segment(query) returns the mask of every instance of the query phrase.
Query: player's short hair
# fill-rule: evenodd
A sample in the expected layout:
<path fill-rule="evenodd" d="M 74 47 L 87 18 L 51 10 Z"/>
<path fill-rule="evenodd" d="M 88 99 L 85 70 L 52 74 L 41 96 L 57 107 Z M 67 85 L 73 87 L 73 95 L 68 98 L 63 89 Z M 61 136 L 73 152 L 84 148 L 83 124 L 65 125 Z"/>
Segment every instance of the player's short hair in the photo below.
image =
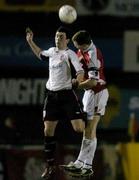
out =
<path fill-rule="evenodd" d="M 72 40 L 72 41 L 76 41 L 79 45 L 87 44 L 91 44 L 92 40 L 91 35 L 89 34 L 90 33 L 85 30 L 81 30 L 77 32 L 73 35 Z"/>
<path fill-rule="evenodd" d="M 64 32 L 66 35 L 67 39 L 71 39 L 72 35 L 72 33 L 70 29 L 66 27 L 62 26 L 60 26 L 57 30 L 56 32 Z"/>

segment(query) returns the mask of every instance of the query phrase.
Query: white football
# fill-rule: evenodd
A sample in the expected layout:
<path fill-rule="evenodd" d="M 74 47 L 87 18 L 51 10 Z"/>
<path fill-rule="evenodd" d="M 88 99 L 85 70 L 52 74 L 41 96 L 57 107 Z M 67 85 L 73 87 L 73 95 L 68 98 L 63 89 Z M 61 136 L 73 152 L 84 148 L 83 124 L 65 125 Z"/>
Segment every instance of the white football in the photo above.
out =
<path fill-rule="evenodd" d="M 59 17 L 62 22 L 69 24 L 73 23 L 77 18 L 77 11 L 76 10 L 73 6 L 69 5 L 64 5 L 60 7 L 59 12 Z"/>

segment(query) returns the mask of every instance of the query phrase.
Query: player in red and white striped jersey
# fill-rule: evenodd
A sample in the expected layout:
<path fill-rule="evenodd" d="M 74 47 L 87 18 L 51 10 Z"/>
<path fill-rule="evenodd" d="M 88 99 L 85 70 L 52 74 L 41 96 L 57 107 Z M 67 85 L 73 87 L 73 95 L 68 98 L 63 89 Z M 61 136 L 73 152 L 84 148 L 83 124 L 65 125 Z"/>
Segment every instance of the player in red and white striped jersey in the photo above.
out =
<path fill-rule="evenodd" d="M 85 90 L 83 97 L 83 102 L 84 110 L 87 114 L 87 124 L 84 133 L 81 147 L 80 152 L 76 161 L 64 166 L 65 170 L 71 172 L 71 175 L 79 176 L 83 176 L 84 177 L 93 174 L 92 165 L 97 145 L 97 139 L 96 130 L 101 117 L 105 114 L 105 110 L 107 103 L 109 94 L 106 86 L 106 82 L 104 74 L 104 66 L 103 57 L 101 51 L 94 44 L 90 35 L 87 31 L 83 30 L 81 30 L 74 34 L 72 38 L 75 47 L 78 49 L 77 54 L 79 58 L 83 68 L 85 70 L 85 74 L 84 81 L 78 84 L 75 79 L 74 83 L 79 86 L 77 87 Z"/>

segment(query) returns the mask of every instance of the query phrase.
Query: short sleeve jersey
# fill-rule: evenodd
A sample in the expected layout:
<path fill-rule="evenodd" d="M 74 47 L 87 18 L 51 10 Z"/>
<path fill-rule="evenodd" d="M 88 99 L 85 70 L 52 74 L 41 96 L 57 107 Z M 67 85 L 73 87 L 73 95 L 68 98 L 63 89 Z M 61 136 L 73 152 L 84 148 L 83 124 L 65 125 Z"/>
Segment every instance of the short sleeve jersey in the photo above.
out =
<path fill-rule="evenodd" d="M 85 72 L 84 71 L 78 59 L 78 57 L 75 52 L 70 49 L 63 50 L 59 50 L 55 47 L 52 47 L 47 50 L 43 50 L 40 54 L 40 58 L 43 59 L 42 56 L 49 57 L 49 77 L 46 86 L 47 89 L 53 91 L 58 91 L 64 89 L 71 89 L 72 87 L 71 78 L 72 80 L 70 65 L 69 60 L 69 58 L 71 62 L 75 69 L 77 74 L 83 72 Z"/>
<path fill-rule="evenodd" d="M 101 49 L 96 48 L 96 47 L 93 43 L 93 41 L 90 46 L 89 46 L 87 50 L 84 51 L 78 50 L 77 54 L 79 58 L 81 63 L 82 63 L 82 66 L 85 71 L 85 78 L 88 79 L 88 78 L 92 79 L 96 79 L 98 82 L 97 86 L 91 89 L 95 90 L 94 91 L 98 92 L 103 89 L 105 88 L 106 80 L 105 82 L 104 69 L 104 62 L 102 54 L 100 50 Z"/>

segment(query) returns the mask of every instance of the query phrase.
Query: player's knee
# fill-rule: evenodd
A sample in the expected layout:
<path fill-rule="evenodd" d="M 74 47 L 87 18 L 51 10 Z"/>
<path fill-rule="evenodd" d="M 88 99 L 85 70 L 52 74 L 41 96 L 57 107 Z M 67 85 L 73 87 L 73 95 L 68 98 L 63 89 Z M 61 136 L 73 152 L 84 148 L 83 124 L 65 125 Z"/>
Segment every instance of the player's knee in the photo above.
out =
<path fill-rule="evenodd" d="M 71 121 L 73 128 L 76 132 L 82 133 L 84 131 L 85 127 L 85 123 L 80 119 L 76 120 Z"/>
<path fill-rule="evenodd" d="M 73 127 L 76 132 L 81 133 L 84 131 L 84 124 L 80 124 L 82 125 L 78 125 Z"/>
<path fill-rule="evenodd" d="M 83 132 L 83 128 L 81 127 L 74 127 L 74 130 L 79 133 L 82 133 Z"/>
<path fill-rule="evenodd" d="M 52 134 L 51 129 L 46 127 L 44 129 L 44 135 L 47 136 L 51 136 Z"/>

